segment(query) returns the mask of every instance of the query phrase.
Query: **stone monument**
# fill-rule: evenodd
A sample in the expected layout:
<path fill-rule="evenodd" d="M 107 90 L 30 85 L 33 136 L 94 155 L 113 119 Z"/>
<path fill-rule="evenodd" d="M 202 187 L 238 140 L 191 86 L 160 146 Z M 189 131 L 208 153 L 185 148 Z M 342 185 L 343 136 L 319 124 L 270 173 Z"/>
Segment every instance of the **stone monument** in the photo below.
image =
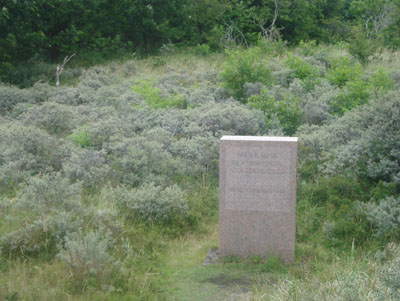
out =
<path fill-rule="evenodd" d="M 297 137 L 267 137 L 245 136 L 223 136 L 220 141 L 219 210 L 219 255 L 223 257 L 233 255 L 244 257 L 253 255 L 266 258 L 277 254 L 282 262 L 293 262 L 295 251 L 296 183 Z"/>

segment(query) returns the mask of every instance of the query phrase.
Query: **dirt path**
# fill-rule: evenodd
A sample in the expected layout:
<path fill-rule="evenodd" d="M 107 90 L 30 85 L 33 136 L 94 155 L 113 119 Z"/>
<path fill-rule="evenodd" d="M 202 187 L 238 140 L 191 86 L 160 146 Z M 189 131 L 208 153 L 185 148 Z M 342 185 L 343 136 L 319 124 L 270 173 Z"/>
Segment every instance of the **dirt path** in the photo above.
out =
<path fill-rule="evenodd" d="M 268 272 L 268 267 L 264 264 L 256 264 L 239 262 L 214 264 L 205 266 L 203 263 L 209 250 L 214 247 L 218 247 L 218 236 L 216 227 L 210 229 L 210 233 L 200 236 L 190 236 L 173 242 L 169 247 L 167 251 L 165 276 L 166 275 L 169 286 L 167 289 L 171 300 L 249 300 L 257 286 L 268 283 L 273 279 L 277 278 L 276 274 Z"/>

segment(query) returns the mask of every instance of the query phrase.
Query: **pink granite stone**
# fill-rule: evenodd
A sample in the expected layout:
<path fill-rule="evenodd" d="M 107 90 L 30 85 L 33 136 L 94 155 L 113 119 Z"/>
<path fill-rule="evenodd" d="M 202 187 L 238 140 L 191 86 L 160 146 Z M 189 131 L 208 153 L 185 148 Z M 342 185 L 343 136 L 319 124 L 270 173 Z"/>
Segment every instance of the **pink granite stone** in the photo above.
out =
<path fill-rule="evenodd" d="M 235 255 L 243 257 L 253 255 L 267 258 L 272 255 L 278 255 L 283 262 L 293 262 L 295 253 L 296 181 L 297 137 L 264 137 L 242 136 L 223 136 L 220 141 L 219 214 L 219 252 L 221 256 Z"/>

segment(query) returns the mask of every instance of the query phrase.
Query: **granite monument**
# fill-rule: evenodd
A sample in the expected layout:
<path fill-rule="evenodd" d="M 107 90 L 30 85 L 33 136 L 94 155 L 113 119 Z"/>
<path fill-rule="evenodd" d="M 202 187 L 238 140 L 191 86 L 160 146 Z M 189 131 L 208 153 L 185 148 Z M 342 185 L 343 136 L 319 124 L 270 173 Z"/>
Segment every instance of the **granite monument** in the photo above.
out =
<path fill-rule="evenodd" d="M 220 141 L 219 209 L 219 256 L 237 255 L 241 257 L 260 256 L 266 258 L 277 255 L 282 262 L 293 262 L 295 253 L 296 181 L 297 137 L 267 137 L 245 136 L 223 136 Z"/>

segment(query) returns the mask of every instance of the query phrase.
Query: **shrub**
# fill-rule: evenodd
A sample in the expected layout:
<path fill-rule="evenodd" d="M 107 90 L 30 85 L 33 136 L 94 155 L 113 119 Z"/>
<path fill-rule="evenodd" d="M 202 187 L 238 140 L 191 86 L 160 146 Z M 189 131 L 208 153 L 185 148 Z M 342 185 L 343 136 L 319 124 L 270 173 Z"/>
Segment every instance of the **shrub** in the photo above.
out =
<path fill-rule="evenodd" d="M 115 115 L 115 111 L 113 112 L 104 112 L 104 114 L 99 114 L 100 112 L 95 113 L 95 116 L 86 117 L 89 121 L 80 127 L 75 128 L 69 138 L 75 144 L 83 148 L 92 148 L 97 150 L 101 150 L 105 144 L 110 142 L 111 137 L 116 136 L 128 135 L 132 135 L 134 130 L 131 125 L 122 118 Z M 97 114 L 100 116 L 96 116 Z"/>
<path fill-rule="evenodd" d="M 28 111 L 20 116 L 19 117 L 25 124 L 32 125 L 45 130 L 51 134 L 62 134 L 67 133 L 73 128 L 75 123 L 74 112 L 69 106 L 64 105 L 55 103 L 46 102 L 39 106 L 35 106 L 31 107 Z"/>
<path fill-rule="evenodd" d="M 342 57 L 335 58 L 331 60 L 331 67 L 327 73 L 326 76 L 330 83 L 339 87 L 343 87 L 348 81 L 354 81 L 360 79 L 362 72 L 362 66 L 358 63 L 353 63 L 349 57 L 345 56 L 340 56 Z"/>
<path fill-rule="evenodd" d="M 390 197 L 380 200 L 379 204 L 371 203 L 365 205 L 366 209 L 366 214 L 369 221 L 375 226 L 377 230 L 376 235 L 379 237 L 394 237 L 398 238 L 400 234 L 400 198 Z"/>
<path fill-rule="evenodd" d="M 286 62 L 287 66 L 294 70 L 295 70 L 295 77 L 296 77 L 302 80 L 317 78 L 319 73 L 317 69 L 316 69 L 310 64 L 305 61 L 299 57 L 288 54 L 288 57 Z"/>
<path fill-rule="evenodd" d="M 263 58 L 258 48 L 251 48 L 245 51 L 237 50 L 226 50 L 227 56 L 228 56 L 221 75 L 224 87 L 232 90 L 235 97 L 243 103 L 246 103 L 244 85 L 247 83 L 254 83 L 258 82 L 266 84 L 270 84 L 272 79 L 271 74 L 271 70 Z"/>
<path fill-rule="evenodd" d="M 199 44 L 193 47 L 192 46 L 191 53 L 192 51 L 194 55 L 203 56 L 209 55 L 211 52 L 210 46 L 207 44 Z"/>
<path fill-rule="evenodd" d="M 362 64 L 366 64 L 368 61 L 370 56 L 374 55 L 374 54 L 377 50 L 378 42 L 375 40 L 367 38 L 365 33 L 360 29 L 356 29 L 353 34 L 352 42 L 348 45 L 349 52 L 355 57 L 359 59 L 359 60 Z"/>
<path fill-rule="evenodd" d="M 156 181 L 158 183 L 167 183 L 171 182 L 171 177 L 175 176 L 179 174 L 179 161 L 172 157 L 164 148 L 162 144 L 156 141 L 148 139 L 144 137 L 136 137 L 134 138 L 116 138 L 107 145 L 106 151 L 110 154 L 107 159 L 110 163 L 113 181 L 117 183 L 121 183 L 132 186 L 137 186 L 144 182 Z"/>
<path fill-rule="evenodd" d="M 155 109 L 166 108 L 186 108 L 185 100 L 183 96 L 178 94 L 171 96 L 167 98 L 161 96 L 160 89 L 154 87 L 154 81 L 150 80 L 140 80 L 139 83 L 132 86 L 133 91 L 142 96 L 143 96 L 146 102 L 150 107 Z"/>
<path fill-rule="evenodd" d="M 30 177 L 25 185 L 18 191 L 17 196 L 20 201 L 20 207 L 28 208 L 37 214 L 56 212 L 61 208 L 67 211 L 76 211 L 80 209 L 81 186 L 78 184 L 70 184 L 69 180 L 65 178 L 59 173 L 53 174 L 46 174 Z"/>
<path fill-rule="evenodd" d="M 73 132 L 69 137 L 69 138 L 74 144 L 83 148 L 92 147 L 94 144 L 94 142 L 92 142 L 92 138 L 91 138 L 89 133 L 88 132 L 85 128 L 83 128 Z"/>
<path fill-rule="evenodd" d="M 275 124 L 265 126 L 263 114 L 257 110 L 252 110 L 241 105 L 233 103 L 228 103 L 226 104 L 209 104 L 201 107 L 190 112 L 190 118 L 192 122 L 192 125 L 196 124 L 201 127 L 201 132 L 210 134 L 218 138 L 225 134 L 240 135 L 255 135 L 265 133 L 272 129 L 279 127 Z"/>
<path fill-rule="evenodd" d="M 337 98 L 331 102 L 331 108 L 332 112 L 339 115 L 343 115 L 346 111 L 350 111 L 355 107 L 362 105 L 368 102 L 370 96 L 369 89 L 369 84 L 365 81 L 360 79 L 356 80 L 347 82 L 344 88 L 344 91 L 338 94 Z"/>
<path fill-rule="evenodd" d="M 250 105 L 254 107 L 263 111 L 266 116 L 266 120 L 267 124 L 272 120 L 274 115 L 276 115 L 278 119 L 285 135 L 293 135 L 297 129 L 300 124 L 301 118 L 301 111 L 299 101 L 295 98 L 289 95 L 285 95 L 281 100 L 277 100 L 273 97 L 269 95 L 265 88 L 260 95 L 255 95 L 250 97 L 248 101 Z"/>
<path fill-rule="evenodd" d="M 32 95 L 28 90 L 20 89 L 15 87 L 11 87 L 3 85 L 0 85 L 0 113 L 4 114 L 5 113 L 10 111 L 19 103 L 34 103 L 36 99 Z"/>
<path fill-rule="evenodd" d="M 337 98 L 339 94 L 339 89 L 335 87 L 330 85 L 326 80 L 322 80 L 320 85 L 316 86 L 315 89 L 309 92 L 301 97 L 302 119 L 302 123 L 313 124 L 321 125 L 329 122 L 334 119 L 332 108 L 332 104 Z"/>
<path fill-rule="evenodd" d="M 81 221 L 72 214 L 59 209 L 55 214 L 51 215 L 41 214 L 37 215 L 35 220 L 21 220 L 19 227 L 15 230 L 9 231 L 0 237 L 0 250 L 2 255 L 7 257 L 16 256 L 37 256 L 43 254 L 50 256 L 55 255 L 57 245 L 64 243 L 64 240 L 67 235 L 76 231 L 81 226 Z"/>
<path fill-rule="evenodd" d="M 311 155 L 316 157 L 323 158 L 325 162 L 320 166 L 323 171 L 328 174 L 338 174 L 343 173 L 356 174 L 360 177 L 368 179 L 377 182 L 381 181 L 400 183 L 400 166 L 397 159 L 400 153 L 400 124 L 392 121 L 400 119 L 400 101 L 398 92 L 391 92 L 386 95 L 384 95 L 378 100 L 371 101 L 370 105 L 360 107 L 344 114 L 342 117 L 322 127 L 316 127 L 309 133 L 301 136 L 304 146 L 312 148 Z"/>
<path fill-rule="evenodd" d="M 60 143 L 53 137 L 49 135 L 44 131 L 31 126 L 24 126 L 16 122 L 7 122 L 0 125 L 0 181 L 2 188 L 11 188 L 25 177 L 31 175 L 52 170 L 60 170 L 62 160 L 65 155 L 64 152 L 60 147 Z"/>
<path fill-rule="evenodd" d="M 79 150 L 74 150 L 69 158 L 63 162 L 63 170 L 66 176 L 73 182 L 81 182 L 84 186 L 88 188 L 92 188 L 105 182 L 110 171 L 110 167 L 106 163 L 106 158 L 105 153 L 90 149 L 77 149 Z"/>
<path fill-rule="evenodd" d="M 377 92 L 386 92 L 394 88 L 394 81 L 391 76 L 384 68 L 380 67 L 374 72 L 370 79 L 370 84 L 372 89 L 373 89 Z"/>
<path fill-rule="evenodd" d="M 71 268 L 72 273 L 76 280 L 86 282 L 87 276 L 95 276 L 101 285 L 104 278 L 112 272 L 116 265 L 116 260 L 109 254 L 109 250 L 113 247 L 114 241 L 109 234 L 100 232 L 89 232 L 85 234 L 79 232 L 68 235 L 58 255 L 58 258 L 66 262 Z"/>
<path fill-rule="evenodd" d="M 289 52 L 288 57 L 286 62 L 287 66 L 294 70 L 295 70 L 295 77 L 300 79 L 305 90 L 310 91 L 314 89 L 315 85 L 319 83 L 319 76 L 320 71 L 318 67 L 312 65 L 307 62 L 299 57 L 292 56 Z"/>
<path fill-rule="evenodd" d="M 136 215 L 140 218 L 147 222 L 166 223 L 177 223 L 185 218 L 187 214 L 188 206 L 187 200 L 183 191 L 176 185 L 165 187 L 157 186 L 152 183 L 147 183 L 133 190 L 130 190 L 123 187 L 120 187 L 112 191 L 113 192 L 109 196 L 117 202 L 124 212 L 132 215 Z"/>

